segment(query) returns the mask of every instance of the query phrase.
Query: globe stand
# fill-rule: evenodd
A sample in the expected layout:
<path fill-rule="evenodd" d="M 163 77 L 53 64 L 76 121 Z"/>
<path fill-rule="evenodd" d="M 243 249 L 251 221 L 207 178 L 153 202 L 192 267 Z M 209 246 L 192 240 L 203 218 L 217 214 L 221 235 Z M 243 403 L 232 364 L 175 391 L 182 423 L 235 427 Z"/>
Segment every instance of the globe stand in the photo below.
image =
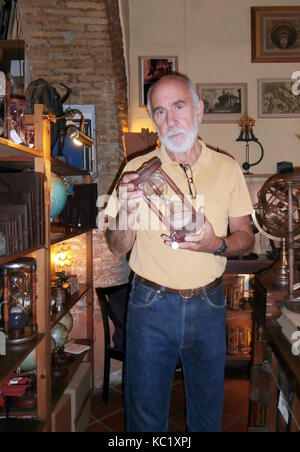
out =
<path fill-rule="evenodd" d="M 265 282 L 270 283 L 283 288 L 288 286 L 289 278 L 289 273 L 287 257 L 286 246 L 286 242 L 285 238 L 276 237 L 264 230 L 257 219 L 255 209 L 252 213 L 252 220 L 258 231 L 266 237 L 271 240 L 280 240 L 281 244 L 280 251 L 280 258 L 275 262 L 271 268 L 265 271 L 260 274 L 260 279 Z"/>
<path fill-rule="evenodd" d="M 265 271 L 260 274 L 260 279 L 263 281 L 274 284 L 274 285 L 282 287 L 287 287 L 289 282 L 289 270 L 287 258 L 285 238 L 281 240 L 280 254 L 280 258 L 274 264 L 271 268 Z"/>
<path fill-rule="evenodd" d="M 67 375 L 68 373 L 68 368 L 64 366 L 66 362 L 64 358 L 64 347 L 60 347 L 62 348 L 57 348 L 52 354 L 52 377 L 55 378 L 61 378 Z"/>

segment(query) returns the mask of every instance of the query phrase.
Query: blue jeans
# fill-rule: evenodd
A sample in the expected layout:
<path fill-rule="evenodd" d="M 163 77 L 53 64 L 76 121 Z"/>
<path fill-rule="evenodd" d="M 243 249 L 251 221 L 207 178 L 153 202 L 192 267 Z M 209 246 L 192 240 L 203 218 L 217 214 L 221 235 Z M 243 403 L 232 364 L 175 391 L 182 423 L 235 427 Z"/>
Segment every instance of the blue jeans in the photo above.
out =
<path fill-rule="evenodd" d="M 187 430 L 191 432 L 221 432 L 224 389 L 224 376 L 226 345 L 226 315 L 225 300 L 221 285 L 201 295 L 186 299 L 178 295 L 165 292 L 163 287 L 160 292 L 134 279 L 128 305 L 124 386 L 126 425 L 126 432 L 167 432 L 170 399 L 176 363 L 179 355 L 182 361 L 186 396 L 186 412 Z"/>

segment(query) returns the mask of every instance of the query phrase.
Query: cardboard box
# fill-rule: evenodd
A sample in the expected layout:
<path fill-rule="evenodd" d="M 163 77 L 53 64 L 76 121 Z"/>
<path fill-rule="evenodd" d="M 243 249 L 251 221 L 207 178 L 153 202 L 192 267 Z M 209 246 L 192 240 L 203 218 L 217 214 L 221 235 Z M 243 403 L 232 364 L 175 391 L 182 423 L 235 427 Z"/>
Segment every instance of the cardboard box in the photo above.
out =
<path fill-rule="evenodd" d="M 71 421 L 71 400 L 70 395 L 64 394 L 60 399 L 56 406 L 54 411 L 51 416 L 51 432 L 72 432 Z"/>
<path fill-rule="evenodd" d="M 90 398 L 92 386 L 92 382 L 91 363 L 87 362 L 80 363 L 80 365 L 69 384 L 65 391 L 65 394 L 69 395 L 71 399 L 71 416 L 72 432 L 84 431 L 89 421 L 90 415 Z"/>

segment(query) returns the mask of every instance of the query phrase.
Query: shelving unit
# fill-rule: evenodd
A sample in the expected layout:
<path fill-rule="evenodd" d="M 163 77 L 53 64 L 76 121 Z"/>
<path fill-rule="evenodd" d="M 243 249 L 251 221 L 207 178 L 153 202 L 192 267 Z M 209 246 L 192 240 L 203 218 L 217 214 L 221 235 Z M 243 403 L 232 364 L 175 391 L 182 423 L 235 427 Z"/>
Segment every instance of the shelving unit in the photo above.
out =
<path fill-rule="evenodd" d="M 44 185 L 45 219 L 45 245 L 40 248 L 36 247 L 13 255 L 0 257 L 0 265 L 13 261 L 18 258 L 29 255 L 35 258 L 37 263 L 37 292 L 38 296 L 37 305 L 37 311 L 38 335 L 36 339 L 26 344 L 8 346 L 6 356 L 0 356 L 0 384 L 9 378 L 24 359 L 36 348 L 37 352 L 37 409 L 33 413 L 26 413 L 27 417 L 32 414 L 34 421 L 30 423 L 30 430 L 43 431 L 51 431 L 51 415 L 64 392 L 69 382 L 83 359 L 90 361 L 93 369 L 93 295 L 92 242 L 92 230 L 86 230 L 74 229 L 66 234 L 62 233 L 51 239 L 50 222 L 50 183 L 51 171 L 60 176 L 84 176 L 85 183 L 90 183 L 91 179 L 89 173 L 71 166 L 57 159 L 52 158 L 50 152 L 50 125 L 47 117 L 43 115 L 44 105 L 35 105 L 34 115 L 26 115 L 25 120 L 26 124 L 34 124 L 35 134 L 35 148 L 31 149 L 25 146 L 18 145 L 0 137 L 0 166 L 18 170 L 28 169 L 43 173 L 46 177 Z M 79 291 L 69 298 L 62 311 L 58 314 L 51 317 L 50 299 L 50 279 L 51 265 L 50 261 L 51 245 L 71 239 L 80 235 L 84 235 L 86 244 L 86 283 L 79 286 Z M 84 297 L 86 298 L 87 336 L 83 342 L 90 347 L 89 351 L 74 358 L 70 364 L 67 376 L 58 382 L 53 380 L 51 376 L 51 328 Z M 10 428 L 22 430 L 22 415 Z M 28 421 L 24 419 L 24 431 Z"/>

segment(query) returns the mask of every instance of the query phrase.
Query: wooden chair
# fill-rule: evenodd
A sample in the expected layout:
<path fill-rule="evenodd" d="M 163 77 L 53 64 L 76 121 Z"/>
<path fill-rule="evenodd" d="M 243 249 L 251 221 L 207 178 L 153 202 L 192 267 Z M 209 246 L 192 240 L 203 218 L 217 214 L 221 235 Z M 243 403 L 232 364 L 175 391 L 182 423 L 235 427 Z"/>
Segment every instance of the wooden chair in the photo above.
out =
<path fill-rule="evenodd" d="M 125 284 L 106 288 L 99 287 L 95 289 L 96 291 L 101 310 L 104 330 L 104 369 L 103 390 L 102 395 L 104 404 L 108 404 L 109 392 L 110 370 L 110 362 L 112 358 L 124 362 L 124 343 L 125 321 L 125 317 L 130 287 L 130 283 Z M 110 320 L 113 324 L 115 330 L 111 341 Z"/>

